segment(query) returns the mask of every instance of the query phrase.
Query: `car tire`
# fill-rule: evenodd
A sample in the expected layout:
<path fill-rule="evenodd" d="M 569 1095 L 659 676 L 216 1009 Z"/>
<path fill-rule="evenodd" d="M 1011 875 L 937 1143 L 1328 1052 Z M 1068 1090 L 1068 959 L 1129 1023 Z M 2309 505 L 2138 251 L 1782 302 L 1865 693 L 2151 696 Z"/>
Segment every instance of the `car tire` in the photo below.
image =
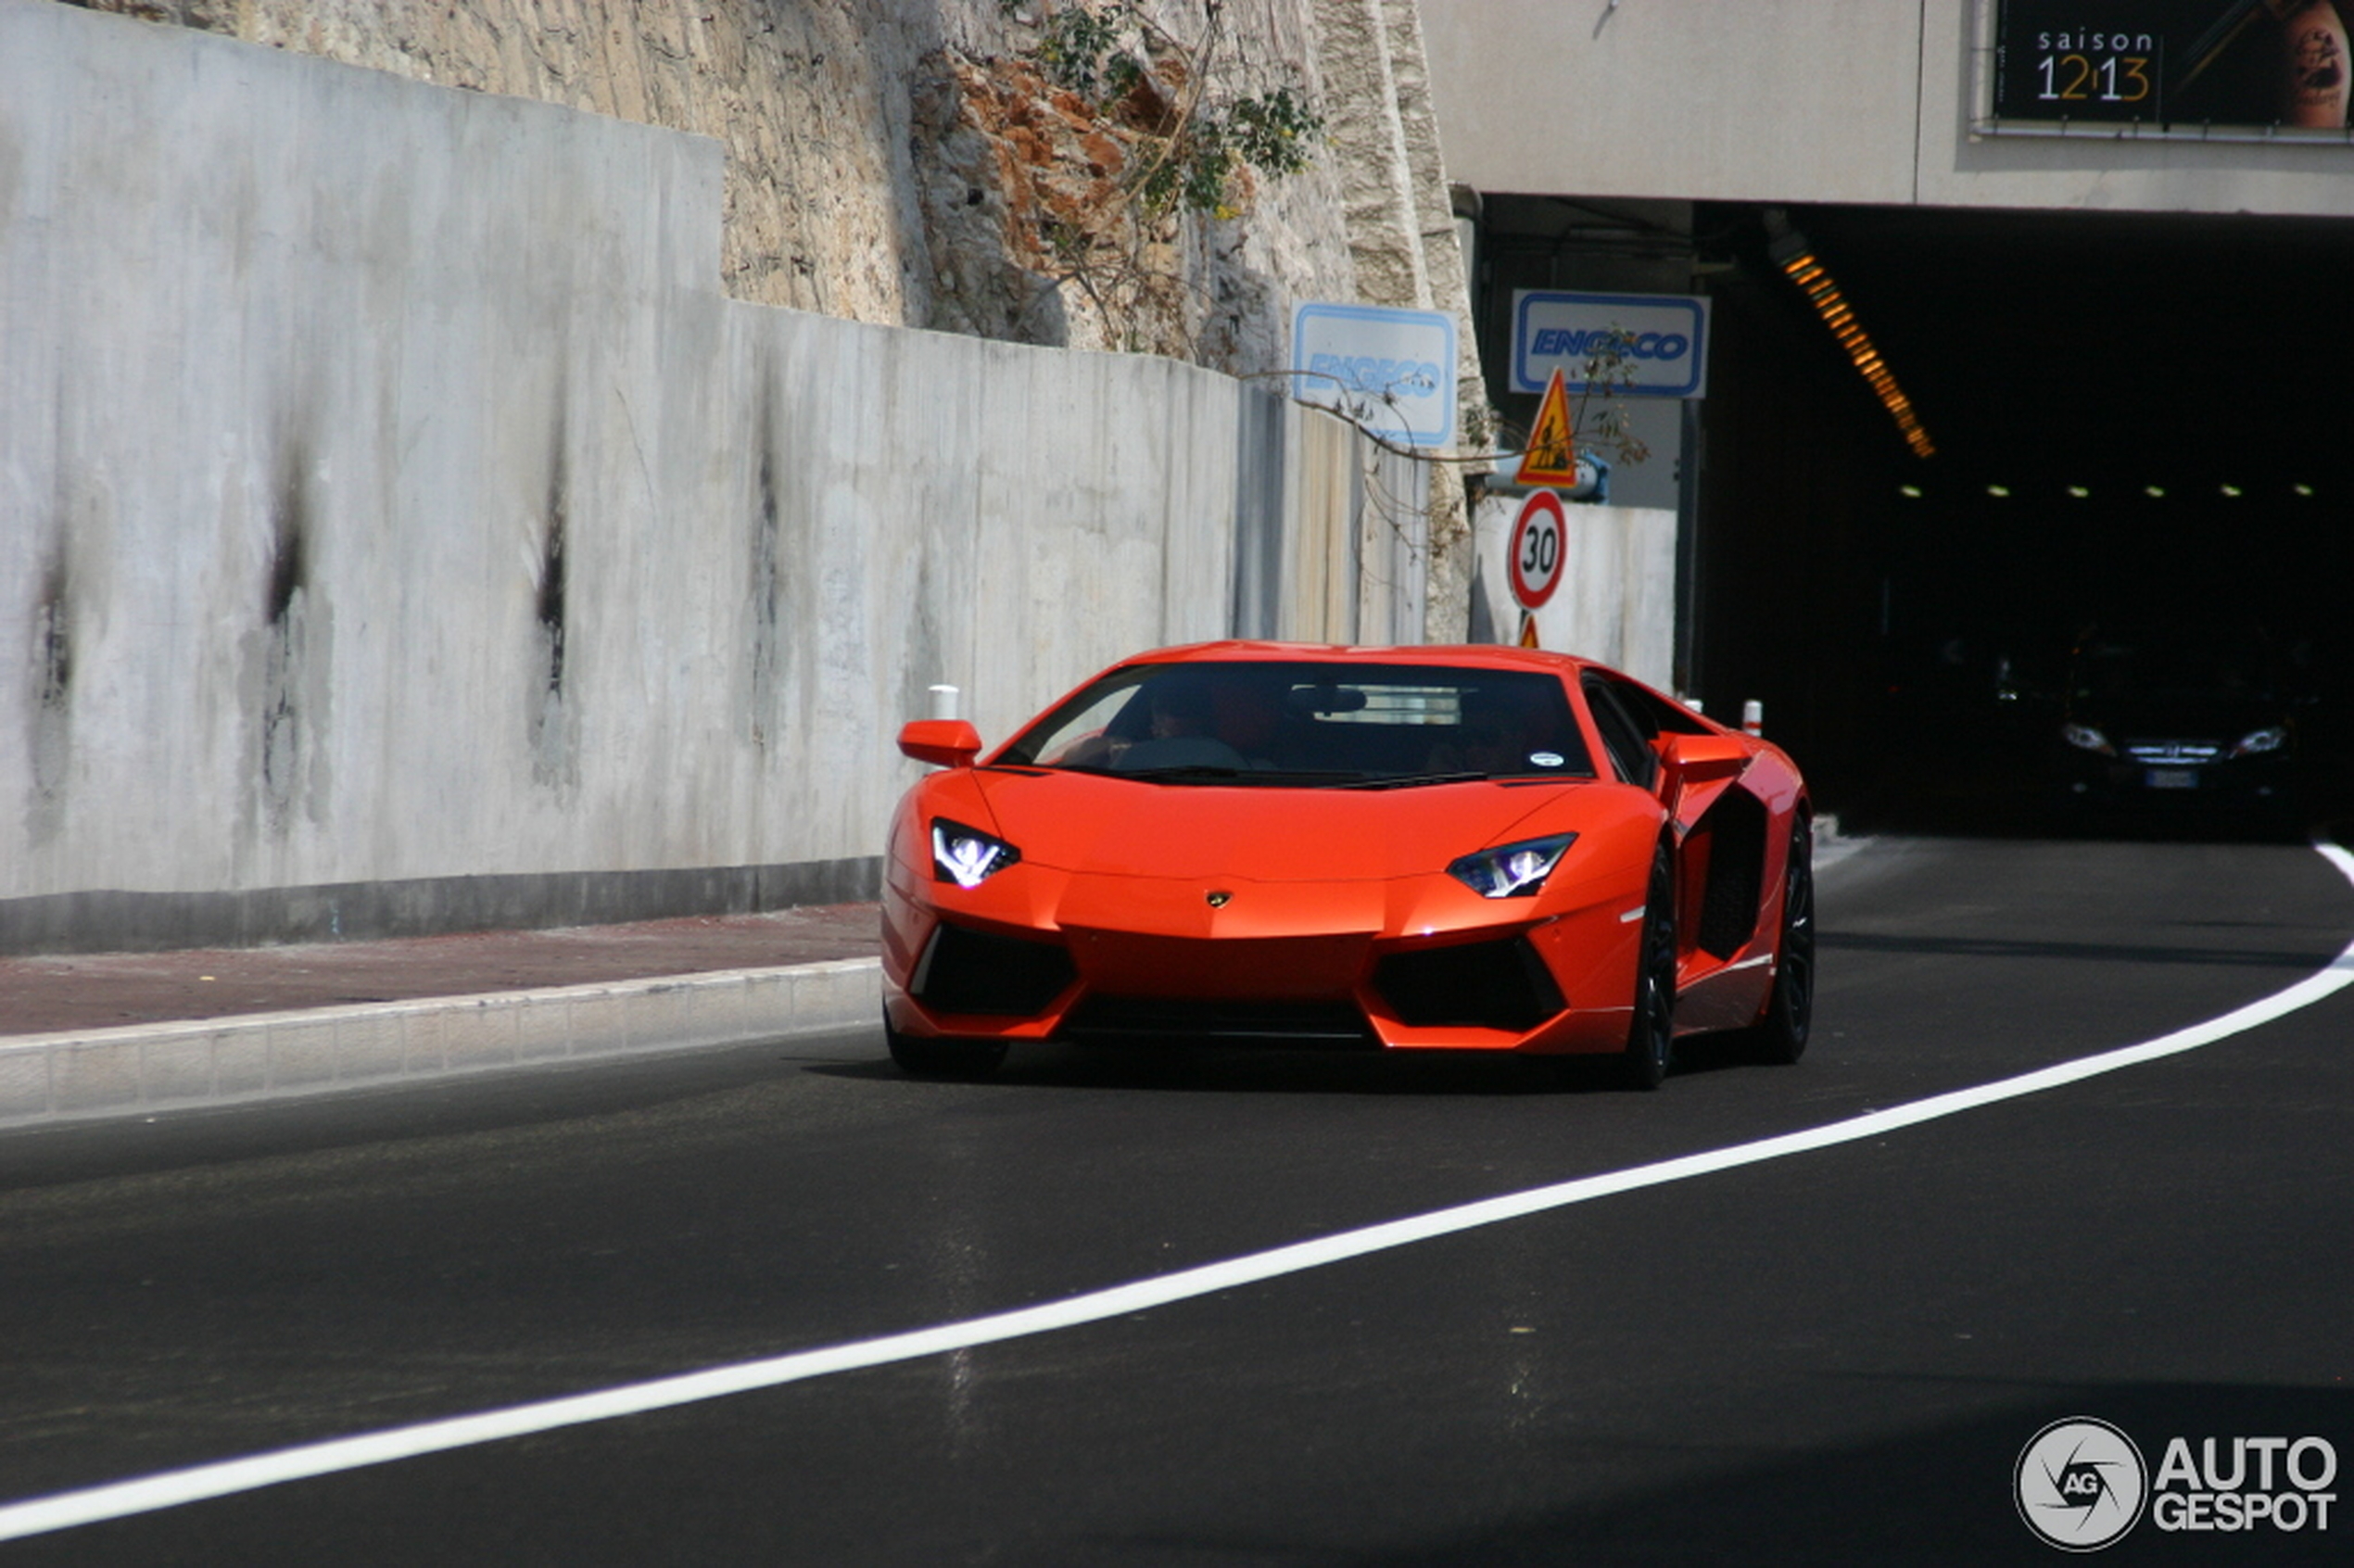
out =
<path fill-rule="evenodd" d="M 1674 1030 L 1677 921 L 1675 904 L 1675 863 L 1670 841 L 1664 836 L 1655 849 L 1644 908 L 1628 1039 L 1621 1063 L 1621 1079 L 1626 1087 L 1641 1091 L 1657 1090 L 1673 1069 L 1675 1053 Z"/>
<path fill-rule="evenodd" d="M 1782 1065 L 1796 1063 L 1803 1054 L 1810 1035 L 1816 976 L 1816 930 L 1811 826 L 1802 816 L 1792 827 L 1779 941 L 1777 950 L 1775 977 L 1764 1017 L 1749 1032 L 1750 1054 L 1758 1060 Z"/>
<path fill-rule="evenodd" d="M 992 1076 L 1003 1063 L 1008 1047 L 1002 1041 L 975 1041 L 904 1035 L 893 1028 L 886 1015 L 883 1024 L 887 1045 L 893 1063 L 908 1077 L 937 1081 L 979 1081 Z"/>

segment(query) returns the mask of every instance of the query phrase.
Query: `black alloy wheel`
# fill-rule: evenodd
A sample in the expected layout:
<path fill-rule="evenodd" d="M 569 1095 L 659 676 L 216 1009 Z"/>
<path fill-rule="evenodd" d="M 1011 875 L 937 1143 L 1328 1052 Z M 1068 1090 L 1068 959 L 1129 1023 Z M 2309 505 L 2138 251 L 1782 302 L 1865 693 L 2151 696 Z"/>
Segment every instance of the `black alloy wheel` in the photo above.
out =
<path fill-rule="evenodd" d="M 1621 1066 L 1622 1080 L 1628 1088 L 1646 1091 L 1658 1089 L 1672 1069 L 1675 1052 L 1674 1031 L 1677 921 L 1675 904 L 1675 866 L 1671 843 L 1664 837 L 1657 846 L 1649 882 L 1634 993 L 1629 1035 Z"/>
<path fill-rule="evenodd" d="M 1008 1049 L 1003 1041 L 975 1041 L 906 1036 L 894 1030 L 886 1015 L 883 1027 L 889 1052 L 895 1065 L 909 1077 L 925 1080 L 952 1081 L 980 1081 L 993 1075 L 1004 1060 Z"/>
<path fill-rule="evenodd" d="M 1803 1054 L 1810 1035 L 1816 976 L 1816 919 L 1812 866 L 1811 824 L 1802 816 L 1792 828 L 1775 978 L 1764 1018 L 1750 1031 L 1750 1043 L 1756 1059 L 1776 1064 L 1794 1064 Z"/>

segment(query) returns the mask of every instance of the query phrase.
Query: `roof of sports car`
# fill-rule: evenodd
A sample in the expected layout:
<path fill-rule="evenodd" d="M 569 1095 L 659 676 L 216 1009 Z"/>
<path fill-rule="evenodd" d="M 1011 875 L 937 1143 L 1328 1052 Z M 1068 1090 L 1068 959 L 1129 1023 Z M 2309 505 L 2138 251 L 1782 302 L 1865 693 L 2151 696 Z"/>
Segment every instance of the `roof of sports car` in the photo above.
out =
<path fill-rule="evenodd" d="M 1557 673 L 1583 668 L 1595 663 L 1574 655 L 1500 645 L 1426 645 L 1375 647 L 1264 640 L 1228 639 L 1166 648 L 1141 654 L 1126 663 L 1238 662 L 1273 659 L 1375 664 L 1413 664 L 1459 667 L 1543 669 Z"/>

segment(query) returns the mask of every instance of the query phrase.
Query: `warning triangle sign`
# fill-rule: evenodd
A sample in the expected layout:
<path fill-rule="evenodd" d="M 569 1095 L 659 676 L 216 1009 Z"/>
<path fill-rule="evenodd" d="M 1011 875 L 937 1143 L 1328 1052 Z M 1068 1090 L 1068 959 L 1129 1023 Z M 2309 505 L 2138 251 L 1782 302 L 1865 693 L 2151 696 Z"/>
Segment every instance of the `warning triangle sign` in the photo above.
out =
<path fill-rule="evenodd" d="M 1538 411 L 1514 481 L 1519 486 L 1572 487 L 1577 483 L 1574 437 L 1563 372 L 1557 366 L 1553 371 Z"/>
<path fill-rule="evenodd" d="M 1536 622 L 1532 613 L 1524 611 L 1517 646 L 1525 649 L 1538 649 L 1539 645 Z"/>

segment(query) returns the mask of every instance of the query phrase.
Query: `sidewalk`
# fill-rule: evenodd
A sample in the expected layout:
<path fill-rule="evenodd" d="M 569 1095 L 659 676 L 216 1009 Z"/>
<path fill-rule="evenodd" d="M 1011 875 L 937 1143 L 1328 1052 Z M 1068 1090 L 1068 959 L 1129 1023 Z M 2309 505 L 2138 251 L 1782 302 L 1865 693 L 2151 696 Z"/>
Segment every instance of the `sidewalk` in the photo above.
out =
<path fill-rule="evenodd" d="M 249 949 L 0 958 L 0 1126 L 283 1096 L 585 1056 L 750 1043 L 868 1024 L 878 1016 L 878 910 L 870 903 L 543 931 L 498 931 L 402 940 Z"/>
<path fill-rule="evenodd" d="M 750 1043 L 874 1027 L 880 1018 L 879 909 L 870 903 L 619 925 L 266 948 L 0 958 L 0 1127 L 299 1095 L 577 1058 Z M 1861 846 L 1824 816 L 1816 866 L 1826 869 Z"/>

